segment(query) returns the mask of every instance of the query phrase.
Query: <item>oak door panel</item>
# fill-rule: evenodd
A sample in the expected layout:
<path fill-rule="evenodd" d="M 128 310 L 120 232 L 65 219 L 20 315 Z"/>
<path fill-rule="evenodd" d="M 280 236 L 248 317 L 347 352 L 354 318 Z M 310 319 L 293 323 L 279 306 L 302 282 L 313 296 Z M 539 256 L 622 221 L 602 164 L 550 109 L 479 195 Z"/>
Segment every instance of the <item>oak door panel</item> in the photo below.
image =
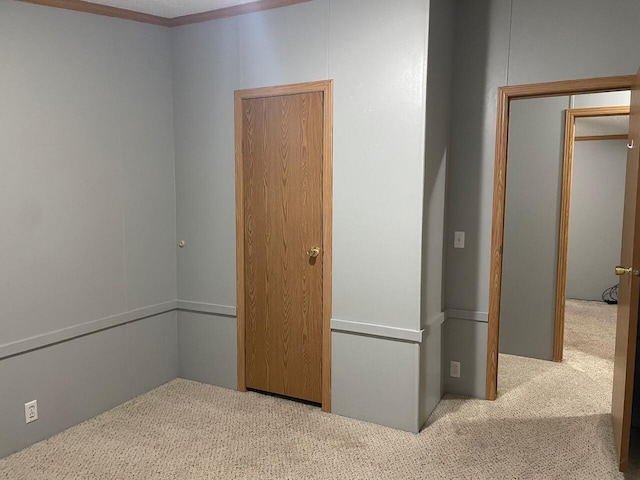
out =
<path fill-rule="evenodd" d="M 612 400 L 612 421 L 614 437 L 620 471 L 626 471 L 628 466 L 636 348 L 640 294 L 640 276 L 630 272 L 620 277 L 614 365 L 614 374 Z M 631 101 L 629 121 L 629 141 L 635 146 L 628 150 L 623 221 L 622 244 L 620 265 L 635 270 L 640 270 L 640 222 L 638 218 L 640 210 L 640 70 L 639 70 L 631 92 Z"/>
<path fill-rule="evenodd" d="M 249 99 L 243 100 L 243 170 L 245 258 L 245 370 L 247 387 L 321 403 L 322 307 L 322 257 L 310 258 L 306 251 L 316 246 L 322 250 L 322 203 L 323 94 L 314 93 Z"/>

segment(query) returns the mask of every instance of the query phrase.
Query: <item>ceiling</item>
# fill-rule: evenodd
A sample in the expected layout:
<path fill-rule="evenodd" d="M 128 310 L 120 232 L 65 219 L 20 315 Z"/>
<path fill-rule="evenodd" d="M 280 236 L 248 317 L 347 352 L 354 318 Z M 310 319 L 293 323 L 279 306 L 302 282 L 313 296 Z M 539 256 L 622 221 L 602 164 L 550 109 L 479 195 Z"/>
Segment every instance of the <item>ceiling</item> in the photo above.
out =
<path fill-rule="evenodd" d="M 580 137 L 614 135 L 627 135 L 629 127 L 629 115 L 618 115 L 616 116 L 606 116 L 592 117 L 576 118 L 575 123 L 575 136 Z"/>
<path fill-rule="evenodd" d="M 109 6 L 166 18 L 173 18 L 221 9 L 249 3 L 255 3 L 257 0 L 85 0 L 91 3 Z"/>

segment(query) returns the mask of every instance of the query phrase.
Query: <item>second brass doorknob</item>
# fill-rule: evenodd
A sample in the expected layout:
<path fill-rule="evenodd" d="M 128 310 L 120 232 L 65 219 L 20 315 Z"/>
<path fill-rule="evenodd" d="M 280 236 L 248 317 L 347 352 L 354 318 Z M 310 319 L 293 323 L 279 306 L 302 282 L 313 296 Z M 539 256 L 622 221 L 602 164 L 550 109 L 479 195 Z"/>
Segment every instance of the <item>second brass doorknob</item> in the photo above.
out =
<path fill-rule="evenodd" d="M 320 248 L 318 247 L 312 247 L 306 252 L 309 257 L 314 258 L 318 257 L 318 256 L 320 252 Z"/>
<path fill-rule="evenodd" d="M 625 275 L 626 273 L 630 273 L 632 272 L 632 268 L 625 268 L 620 266 L 616 266 L 615 270 L 615 274 L 619 276 Z"/>

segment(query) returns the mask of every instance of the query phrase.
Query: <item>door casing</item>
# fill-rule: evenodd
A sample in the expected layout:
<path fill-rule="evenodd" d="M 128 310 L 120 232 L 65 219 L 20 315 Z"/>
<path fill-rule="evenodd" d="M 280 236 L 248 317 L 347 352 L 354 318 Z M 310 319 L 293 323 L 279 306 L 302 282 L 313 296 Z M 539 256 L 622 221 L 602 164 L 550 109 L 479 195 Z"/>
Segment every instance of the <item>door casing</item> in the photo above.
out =
<path fill-rule="evenodd" d="M 489 302 L 487 341 L 486 397 L 489 401 L 497 398 L 497 385 L 502 274 L 505 210 L 510 101 L 518 99 L 534 98 L 631 90 L 635 79 L 634 74 L 625 76 L 605 77 L 502 87 L 498 89 L 498 96 L 494 177 L 490 269 Z"/>
<path fill-rule="evenodd" d="M 561 362 L 563 358 L 565 312 L 568 254 L 569 228 L 573 167 L 575 136 L 575 118 L 587 118 L 625 115 L 629 115 L 630 108 L 626 106 L 619 107 L 599 107 L 572 109 L 566 110 L 565 125 L 563 167 L 560 216 L 560 228 L 558 242 L 558 253 L 554 333 L 553 354 L 553 361 Z"/>
<path fill-rule="evenodd" d="M 320 81 L 242 90 L 235 91 L 235 178 L 236 200 L 236 281 L 237 303 L 237 385 L 238 391 L 246 391 L 245 360 L 246 349 L 245 340 L 245 280 L 244 249 L 245 241 L 243 175 L 243 157 L 242 146 L 243 133 L 242 101 L 248 99 L 321 92 L 323 95 L 323 148 L 322 171 L 322 206 L 323 240 L 322 266 L 323 270 L 322 304 L 323 308 L 322 329 L 322 411 L 331 412 L 331 323 L 332 301 L 332 251 L 333 147 L 333 80 Z"/>

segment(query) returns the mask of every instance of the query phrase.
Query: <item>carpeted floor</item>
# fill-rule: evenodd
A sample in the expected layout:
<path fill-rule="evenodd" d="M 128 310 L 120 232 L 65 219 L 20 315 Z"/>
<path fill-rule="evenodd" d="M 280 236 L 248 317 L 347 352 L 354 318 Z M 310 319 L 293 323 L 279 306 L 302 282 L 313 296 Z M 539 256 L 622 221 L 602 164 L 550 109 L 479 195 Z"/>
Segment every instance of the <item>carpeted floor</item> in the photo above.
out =
<path fill-rule="evenodd" d="M 323 413 L 314 407 L 254 393 L 244 394 L 180 379 L 175 380 L 93 419 L 0 461 L 0 478 L 13 480 L 132 479 L 585 479 L 640 478 L 638 469 L 624 477 L 617 472 L 611 434 L 610 407 L 615 307 L 591 302 L 567 301 L 565 362 L 558 364 L 511 356 L 500 357 L 499 398 L 494 402 L 447 396 L 437 407 L 424 430 L 416 435 Z"/>

